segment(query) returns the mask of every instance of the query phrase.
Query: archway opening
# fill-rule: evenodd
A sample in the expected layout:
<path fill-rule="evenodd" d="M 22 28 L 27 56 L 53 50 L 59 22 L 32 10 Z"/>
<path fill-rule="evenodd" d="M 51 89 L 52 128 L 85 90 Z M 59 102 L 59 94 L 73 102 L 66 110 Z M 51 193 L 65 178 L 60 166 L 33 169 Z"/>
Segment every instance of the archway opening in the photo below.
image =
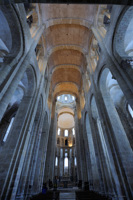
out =
<path fill-rule="evenodd" d="M 75 142 L 76 133 L 75 128 L 74 109 L 76 99 L 74 95 L 68 94 L 63 94 L 59 96 L 57 96 L 56 106 L 58 117 L 56 135 L 56 144 L 55 163 L 55 176 L 59 178 L 60 182 L 59 185 L 63 184 L 63 181 L 69 181 L 74 182 L 76 179 L 76 172 L 77 164 L 75 164 L 76 155 Z M 56 159 L 58 159 L 58 163 L 57 165 Z"/>

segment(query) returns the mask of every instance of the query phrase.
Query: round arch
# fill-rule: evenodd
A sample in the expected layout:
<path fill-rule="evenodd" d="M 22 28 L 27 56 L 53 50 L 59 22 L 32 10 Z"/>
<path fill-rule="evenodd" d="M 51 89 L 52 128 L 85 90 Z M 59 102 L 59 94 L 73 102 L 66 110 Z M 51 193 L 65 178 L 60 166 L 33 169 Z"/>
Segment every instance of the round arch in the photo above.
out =
<path fill-rule="evenodd" d="M 69 24 L 80 25 L 85 27 L 89 29 L 91 26 L 91 25 L 88 20 L 82 19 L 80 19 L 76 18 L 78 19 L 72 18 L 55 18 L 57 19 L 54 18 L 52 19 L 50 19 L 46 21 L 46 28 L 48 28 L 55 25 L 64 24 Z"/>
<path fill-rule="evenodd" d="M 107 77 L 110 69 L 106 68 L 102 71 L 99 81 L 99 85 L 100 89 L 103 99 L 104 104 L 107 111 L 108 116 L 112 130 L 111 135 L 112 141 L 113 139 L 113 144 L 110 144 L 114 146 L 117 157 L 117 160 L 119 156 L 119 161 L 122 168 L 123 169 L 119 169 L 123 175 L 123 177 L 126 176 L 126 180 L 125 178 L 123 183 L 121 184 L 125 185 L 123 187 L 130 191 L 130 184 L 132 184 L 132 179 L 131 181 L 130 176 L 131 172 L 128 165 L 126 161 L 126 156 L 131 157 L 132 157 L 132 150 L 128 139 L 124 129 L 118 113 L 117 112 L 110 95 L 109 91 L 107 87 Z M 121 170 L 124 169 L 124 171 Z M 128 170 L 128 174 L 127 172 Z"/>
<path fill-rule="evenodd" d="M 80 52 L 85 55 L 87 55 L 87 51 L 82 47 L 78 45 L 74 44 L 76 45 L 70 44 L 66 44 L 64 45 L 63 43 L 62 45 L 58 45 L 51 47 L 52 48 L 48 50 L 48 57 L 53 53 L 59 50 L 66 49 L 76 50 Z"/>
<path fill-rule="evenodd" d="M 1 46 L 0 51 L 4 52 L 3 56 L 4 60 L 3 61 L 4 64 L 8 64 L 10 63 L 12 65 L 16 64 L 22 55 L 24 50 L 23 47 L 23 41 L 22 32 L 19 19 L 18 18 L 14 5 L 13 5 L 9 4 L 11 5 L 6 6 L 8 5 L 1 6 L 0 15 L 0 48 Z M 14 25 L 15 23 L 15 27 L 14 29 Z M 14 23 L 11 22 L 13 21 Z"/>
<path fill-rule="evenodd" d="M 123 60 L 121 59 L 132 59 L 133 57 L 133 41 L 132 37 L 133 31 L 133 7 L 125 7 L 121 14 L 117 23 L 116 26 L 113 37 L 113 53 L 115 58 L 120 62 Z M 123 32 L 123 28 L 124 26 L 124 30 Z"/>
<path fill-rule="evenodd" d="M 69 82 L 62 83 L 64 82 L 61 83 L 57 85 L 56 86 L 54 92 L 54 97 L 57 98 L 57 96 L 64 94 L 69 94 L 73 95 L 77 98 L 79 96 L 79 92 L 78 88 L 76 84 Z"/>
<path fill-rule="evenodd" d="M 48 62 L 49 69 L 49 73 L 53 73 L 52 72 L 55 66 L 67 65 L 68 66 L 70 65 L 71 66 L 73 65 L 82 67 L 84 72 L 87 66 L 87 62 L 86 57 L 83 53 L 78 50 L 69 48 L 67 49 L 68 48 L 63 49 L 65 48 L 54 51 L 49 57 Z"/>
<path fill-rule="evenodd" d="M 25 73 L 27 77 L 27 82 L 25 77 L 23 81 L 23 83 L 24 81 L 27 86 L 26 94 L 24 95 L 29 95 L 29 94 L 33 95 L 33 93 L 34 93 L 37 86 L 36 75 L 36 74 L 33 67 L 31 66 L 32 65 L 28 66 L 25 72 Z"/>

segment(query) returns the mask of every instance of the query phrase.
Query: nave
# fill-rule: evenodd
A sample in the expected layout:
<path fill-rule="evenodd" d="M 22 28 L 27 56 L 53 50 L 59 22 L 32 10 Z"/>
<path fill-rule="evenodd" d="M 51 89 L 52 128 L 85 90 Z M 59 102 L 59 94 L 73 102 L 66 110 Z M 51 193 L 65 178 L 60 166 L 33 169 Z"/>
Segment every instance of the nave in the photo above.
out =
<path fill-rule="evenodd" d="M 77 188 L 79 187 L 73 187 L 75 188 L 70 188 L 58 189 L 55 191 L 50 191 L 45 194 L 39 194 L 34 196 L 29 200 L 109 200 L 111 199 L 103 195 L 101 195 L 95 192 L 89 191 L 84 191 Z"/>
<path fill-rule="evenodd" d="M 99 0 L 99 4 L 72 4 L 72 2 L 62 4 L 50 2 L 48 3 L 34 3 L 28 0 L 22 1 L 19 3 L 8 3 L 4 4 L 0 4 L 0 200 L 29 200 L 33 197 L 42 193 L 42 189 L 48 188 L 46 195 L 53 196 L 53 188 L 59 190 L 60 194 L 60 198 L 70 197 L 80 199 L 86 198 L 99 199 L 104 197 L 114 200 L 133 200 L 133 6 L 112 4 L 101 4 L 103 0 Z M 79 193 L 75 193 L 75 186 L 79 189 Z"/>

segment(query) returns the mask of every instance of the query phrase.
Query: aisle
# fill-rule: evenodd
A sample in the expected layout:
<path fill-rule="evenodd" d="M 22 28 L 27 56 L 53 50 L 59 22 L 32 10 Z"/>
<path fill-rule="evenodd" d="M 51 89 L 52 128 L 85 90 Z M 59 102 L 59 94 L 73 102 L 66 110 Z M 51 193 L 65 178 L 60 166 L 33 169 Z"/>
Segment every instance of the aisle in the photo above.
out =
<path fill-rule="evenodd" d="M 62 192 L 64 191 L 60 191 L 60 198 L 58 199 L 63 200 L 75 200 L 75 191 L 70 191 L 72 192 L 68 191 L 69 192 L 66 191 Z"/>

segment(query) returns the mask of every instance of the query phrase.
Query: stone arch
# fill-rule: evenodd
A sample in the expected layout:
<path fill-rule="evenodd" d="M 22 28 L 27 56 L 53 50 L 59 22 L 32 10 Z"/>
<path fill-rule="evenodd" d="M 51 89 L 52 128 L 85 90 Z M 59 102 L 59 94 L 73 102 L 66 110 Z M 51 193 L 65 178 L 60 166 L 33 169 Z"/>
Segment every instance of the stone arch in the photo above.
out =
<path fill-rule="evenodd" d="M 20 106 L 23 100 L 23 98 L 26 98 L 26 96 L 32 96 L 35 88 L 34 87 L 35 80 L 34 79 L 34 75 L 32 69 L 33 68 L 28 67 L 23 76 L 23 77 L 19 83 L 11 99 L 5 112 L 1 121 L 0 128 L 2 132 L 1 137 L 1 143 L 3 139 L 9 126 L 12 119 L 13 117 L 16 121 L 15 117 Z"/>
<path fill-rule="evenodd" d="M 107 86 L 107 76 L 109 72 L 109 68 L 105 68 L 102 72 L 100 76 L 99 83 L 100 90 L 102 95 L 104 104 L 107 111 L 112 130 L 111 136 L 113 141 L 113 145 L 115 149 L 115 152 L 117 156 L 117 160 L 120 172 L 120 175 L 122 172 L 122 184 L 124 189 L 123 190 L 126 194 L 124 195 L 130 196 L 132 182 L 131 177 L 131 173 L 132 175 L 131 169 L 129 169 L 129 167 L 127 163 L 127 158 L 123 155 L 127 155 L 129 159 L 133 160 L 129 157 L 132 157 L 132 151 L 126 134 L 120 119 L 112 100 L 108 89 Z"/>
<path fill-rule="evenodd" d="M 104 68 L 101 72 L 101 74 L 99 80 L 99 86 L 103 97 L 108 114 L 109 116 L 111 111 L 110 109 L 114 109 L 112 111 L 114 112 L 114 116 L 116 116 L 116 118 L 121 125 L 120 124 L 119 130 L 126 132 L 123 130 L 123 126 L 120 120 L 120 118 L 119 114 L 118 114 L 116 109 L 122 108 L 123 110 L 124 105 L 126 100 L 123 93 L 118 84 L 117 80 L 113 77 L 109 69 L 108 68 Z M 116 97 L 116 93 L 115 95 L 116 91 L 117 92 L 117 96 Z M 118 92 L 120 93 L 118 96 Z M 107 99 L 108 99 L 108 103 L 107 103 Z M 108 104 L 109 107 L 107 107 L 107 105 Z M 112 76 L 112 79 L 111 77 Z M 114 91 L 111 91 L 112 90 Z"/>
<path fill-rule="evenodd" d="M 74 65 L 64 64 L 62 65 L 58 65 L 54 66 L 54 70 L 53 68 L 52 73 L 59 69 L 62 69 L 67 67 L 68 69 L 72 68 L 77 70 L 81 73 L 83 73 L 82 67 L 78 65 L 74 64 L 76 65 L 72 64 Z"/>
<path fill-rule="evenodd" d="M 13 65 L 16 64 L 22 55 L 23 53 L 23 45 L 22 32 L 20 24 L 18 17 L 16 13 L 16 9 L 13 4 L 12 6 L 10 3 L 10 5 L 6 6 L 8 5 L 1 6 L 0 15 L 0 50 L 3 56 L 2 55 L 2 60 L 1 60 L 4 65 L 6 65 L 10 63 L 12 65 L 13 63 Z M 14 29 L 14 25 L 15 23 L 15 27 Z M 12 22 L 13 20 L 13 24 Z M 12 61 L 12 64 L 11 63 Z"/>
<path fill-rule="evenodd" d="M 111 98 L 112 99 L 116 110 L 118 114 L 124 129 L 126 133 L 130 143 L 130 144 L 133 149 L 133 137 L 131 133 L 133 131 L 132 122 L 131 117 L 130 119 L 130 114 L 127 108 L 126 108 L 128 104 L 123 92 L 122 91 L 117 81 L 113 76 L 111 72 L 109 72 L 107 76 L 107 87 L 109 91 Z"/>
<path fill-rule="evenodd" d="M 92 35 L 91 29 L 85 28 L 87 27 L 80 25 L 82 24 L 72 24 L 74 23 L 69 24 L 65 23 L 65 24 L 60 23 L 62 24 L 57 24 L 49 27 L 49 28 L 46 29 L 45 33 L 47 40 L 47 51 L 52 53 L 52 49 L 58 50 L 58 48 L 65 48 L 76 49 L 87 54 L 88 50 L 88 44 L 87 46 L 90 37 L 87 37 L 89 33 L 89 36 Z M 69 29 L 67 29 L 68 33 L 68 37 L 66 39 L 66 27 L 69 27 Z M 56 37 L 57 34 L 58 33 L 62 34 L 60 36 L 60 37 Z M 51 38 L 53 38 L 55 37 L 57 38 L 51 40 Z M 71 36 L 72 37 L 69 37 L 69 33 Z M 73 35 L 75 36 L 73 38 L 72 34 Z M 60 39 L 61 38 L 61 41 Z"/>
<path fill-rule="evenodd" d="M 132 59 L 133 57 L 133 41 L 131 37 L 132 37 L 133 31 L 133 8 L 131 7 L 125 7 L 122 12 L 116 25 L 115 31 L 113 37 L 113 53 L 116 59 L 117 59 L 120 63 L 122 59 Z"/>
<path fill-rule="evenodd" d="M 54 91 L 54 95 L 55 99 L 56 97 L 61 95 L 64 94 L 68 94 L 73 95 L 77 98 L 79 94 L 79 90 L 76 84 L 71 82 L 65 82 L 63 83 L 64 82 L 57 84 Z"/>
<path fill-rule="evenodd" d="M 36 75 L 34 69 L 30 64 L 26 69 L 18 85 L 21 87 L 19 88 L 22 88 L 24 92 L 21 104 L 23 104 L 23 101 L 28 98 L 28 100 L 27 104 L 29 103 L 30 105 L 30 100 L 31 100 L 35 92 L 35 90 L 37 86 L 36 83 L 37 85 L 36 80 Z"/>
<path fill-rule="evenodd" d="M 25 85 L 25 89 L 23 97 L 20 102 L 20 104 L 18 110 L 8 137 L 7 140 L 1 149 L 0 156 L 4 164 L 6 161 L 6 172 L 10 172 L 9 174 L 5 173 L 4 175 L 1 174 L 2 172 L 0 171 L 1 176 L 3 177 L 2 179 L 3 183 L 0 188 L 0 190 L 2 190 L 1 194 L 2 198 L 6 198 L 4 197 L 10 198 L 9 196 L 14 194 L 8 191 L 11 185 L 9 184 L 13 184 L 14 180 L 16 177 L 15 170 L 17 170 L 19 165 L 23 166 L 23 160 L 22 163 L 19 162 L 22 157 L 23 152 L 23 148 L 27 149 L 25 145 L 29 144 L 24 142 L 29 139 L 28 136 L 30 128 L 30 123 L 33 123 L 31 122 L 29 123 L 30 116 L 33 112 L 34 114 L 33 107 L 33 98 L 35 90 L 35 76 L 32 67 L 29 66 L 23 75 L 23 77 L 20 82 L 21 82 L 21 85 Z M 4 157 L 6 151 L 10 151 L 10 154 L 8 154 L 8 162 Z M 10 180 L 10 183 L 5 178 L 6 174 L 8 176 L 8 180 Z M 17 161 L 15 164 L 14 161 L 16 158 L 17 156 Z M 18 185 L 19 178 L 17 179 L 17 183 Z M 14 178 L 12 175 L 10 174 L 14 174 Z M 26 72 L 26 77 L 25 75 Z"/>
<path fill-rule="evenodd" d="M 71 66 L 74 65 L 80 66 L 84 69 L 82 70 L 85 71 L 87 64 L 87 60 L 85 54 L 81 52 L 77 47 L 76 49 L 76 46 L 67 45 L 65 46 L 60 46 L 60 48 L 59 49 L 55 49 L 50 55 L 48 60 L 49 72 L 49 73 L 53 73 L 52 72 L 55 66 L 60 65 L 64 65 L 64 64 L 69 66 L 70 64 Z"/>
<path fill-rule="evenodd" d="M 68 92 L 64 90 L 63 91 L 59 91 L 61 92 L 56 93 L 55 98 L 56 100 L 57 96 L 59 96 L 65 94 L 69 94 L 75 96 L 77 99 L 78 97 L 78 96 L 76 92 L 70 91 Z"/>
<path fill-rule="evenodd" d="M 52 74 L 52 87 L 55 88 L 56 86 L 57 85 L 62 83 L 63 82 L 71 82 L 77 85 L 77 87 L 80 87 L 80 84 L 82 84 L 82 75 L 79 70 L 75 69 L 77 68 L 73 68 L 69 67 L 71 68 L 57 68 L 57 70 L 55 70 Z"/>
<path fill-rule="evenodd" d="M 51 18 L 53 19 L 48 19 L 46 22 L 46 28 L 48 28 L 54 25 L 63 24 L 74 24 L 83 26 L 89 29 L 91 25 L 90 25 L 88 20 L 84 19 L 80 19 L 76 18 L 78 19 L 72 18 Z"/>
<path fill-rule="evenodd" d="M 66 49 L 68 50 L 69 49 L 78 51 L 85 55 L 87 55 L 87 50 L 86 50 L 80 46 L 75 44 L 76 45 L 65 44 L 61 44 L 63 45 L 58 45 L 51 47 L 52 48 L 48 50 L 48 54 L 49 56 L 53 53 L 59 50 Z"/>

